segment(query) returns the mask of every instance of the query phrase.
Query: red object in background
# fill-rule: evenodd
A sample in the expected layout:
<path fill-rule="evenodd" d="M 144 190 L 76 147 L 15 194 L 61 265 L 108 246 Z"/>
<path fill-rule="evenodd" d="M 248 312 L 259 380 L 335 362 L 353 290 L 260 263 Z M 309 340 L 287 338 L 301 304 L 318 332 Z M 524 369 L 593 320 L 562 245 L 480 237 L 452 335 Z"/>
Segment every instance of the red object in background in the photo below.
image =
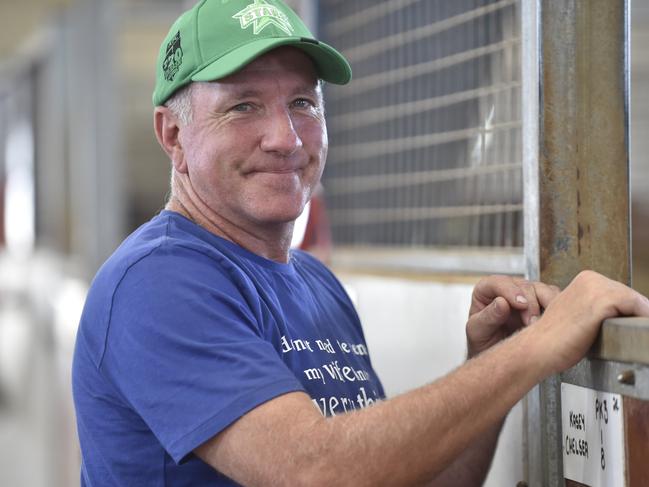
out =
<path fill-rule="evenodd" d="M 311 199 L 308 218 L 305 233 L 299 248 L 310 253 L 326 264 L 330 261 L 332 250 L 332 242 L 330 224 L 327 214 L 324 196 L 324 191 L 322 185 L 318 185 Z"/>

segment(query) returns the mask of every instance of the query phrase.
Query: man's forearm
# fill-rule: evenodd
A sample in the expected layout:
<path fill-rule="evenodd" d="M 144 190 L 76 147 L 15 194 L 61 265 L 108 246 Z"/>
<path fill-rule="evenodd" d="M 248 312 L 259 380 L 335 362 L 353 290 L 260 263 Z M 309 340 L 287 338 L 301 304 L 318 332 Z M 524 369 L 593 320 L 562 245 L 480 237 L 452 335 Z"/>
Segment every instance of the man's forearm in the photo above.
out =
<path fill-rule="evenodd" d="M 393 485 L 409 485 L 429 480 L 440 474 L 455 458 L 481 438 L 481 445 L 467 453 L 469 461 L 478 460 L 487 468 L 497 435 L 494 430 L 514 404 L 536 383 L 541 379 L 539 363 L 535 361 L 532 351 L 537 348 L 530 342 L 530 332 L 523 332 L 469 362 L 437 382 L 390 400 L 357 414 L 332 418 L 330 427 L 345 431 L 351 436 L 368 442 L 364 449 L 374 468 L 362 475 Z M 337 444 L 343 447 L 344 441 Z M 340 452 L 348 450 L 341 447 Z"/>
<path fill-rule="evenodd" d="M 234 425 L 233 431 L 225 430 L 214 444 L 198 451 L 199 455 L 218 469 L 245 485 L 373 485 L 417 485 L 431 481 L 453 463 L 454 459 L 477 441 L 475 453 L 491 451 L 497 435 L 494 429 L 514 404 L 543 376 L 532 330 L 526 330 L 468 362 L 447 376 L 431 384 L 365 409 L 329 418 L 322 418 L 304 393 L 288 394 L 259 407 Z M 490 459 L 483 457 L 482 464 L 487 468 Z"/>
<path fill-rule="evenodd" d="M 464 487 L 478 487 L 483 485 L 490 468 L 504 420 L 502 420 L 492 427 L 486 432 L 478 438 L 449 466 L 429 484 L 429 487 L 456 487 L 460 485 Z"/>

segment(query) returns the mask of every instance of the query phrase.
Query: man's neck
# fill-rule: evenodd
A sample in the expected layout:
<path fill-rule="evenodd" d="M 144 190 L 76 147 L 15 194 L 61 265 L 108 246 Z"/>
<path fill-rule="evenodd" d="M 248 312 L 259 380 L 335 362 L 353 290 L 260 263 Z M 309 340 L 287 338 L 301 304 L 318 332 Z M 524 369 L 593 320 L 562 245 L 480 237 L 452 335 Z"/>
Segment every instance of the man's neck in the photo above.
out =
<path fill-rule="evenodd" d="M 264 258 L 282 263 L 288 263 L 289 253 L 293 227 L 293 223 L 280 224 L 252 231 L 237 225 L 213 212 L 195 205 L 191 200 L 173 195 L 166 204 L 165 209 L 178 213 L 212 233 L 220 237 L 230 241 Z"/>

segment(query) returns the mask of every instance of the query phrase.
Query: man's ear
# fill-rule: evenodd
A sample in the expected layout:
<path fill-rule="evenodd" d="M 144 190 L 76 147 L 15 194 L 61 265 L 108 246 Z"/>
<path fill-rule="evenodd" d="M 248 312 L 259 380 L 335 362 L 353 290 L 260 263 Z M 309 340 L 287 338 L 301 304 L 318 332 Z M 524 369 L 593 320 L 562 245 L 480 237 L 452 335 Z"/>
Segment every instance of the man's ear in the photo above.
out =
<path fill-rule="evenodd" d="M 169 108 L 163 106 L 155 107 L 154 114 L 154 128 L 157 140 L 172 162 L 174 169 L 181 173 L 187 173 L 187 165 L 183 147 L 180 138 L 181 123 Z"/>

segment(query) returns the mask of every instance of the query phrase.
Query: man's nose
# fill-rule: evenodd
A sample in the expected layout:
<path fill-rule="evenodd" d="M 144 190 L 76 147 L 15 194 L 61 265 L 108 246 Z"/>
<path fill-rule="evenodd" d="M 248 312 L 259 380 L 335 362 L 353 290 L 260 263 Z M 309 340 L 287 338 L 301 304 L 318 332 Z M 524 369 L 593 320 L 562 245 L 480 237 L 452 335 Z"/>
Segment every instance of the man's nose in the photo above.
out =
<path fill-rule="evenodd" d="M 267 118 L 263 136 L 261 142 L 261 149 L 268 152 L 275 152 L 281 155 L 286 156 L 293 154 L 295 151 L 302 147 L 302 142 L 296 130 L 292 119 L 291 114 L 288 110 L 275 110 L 271 116 Z"/>

